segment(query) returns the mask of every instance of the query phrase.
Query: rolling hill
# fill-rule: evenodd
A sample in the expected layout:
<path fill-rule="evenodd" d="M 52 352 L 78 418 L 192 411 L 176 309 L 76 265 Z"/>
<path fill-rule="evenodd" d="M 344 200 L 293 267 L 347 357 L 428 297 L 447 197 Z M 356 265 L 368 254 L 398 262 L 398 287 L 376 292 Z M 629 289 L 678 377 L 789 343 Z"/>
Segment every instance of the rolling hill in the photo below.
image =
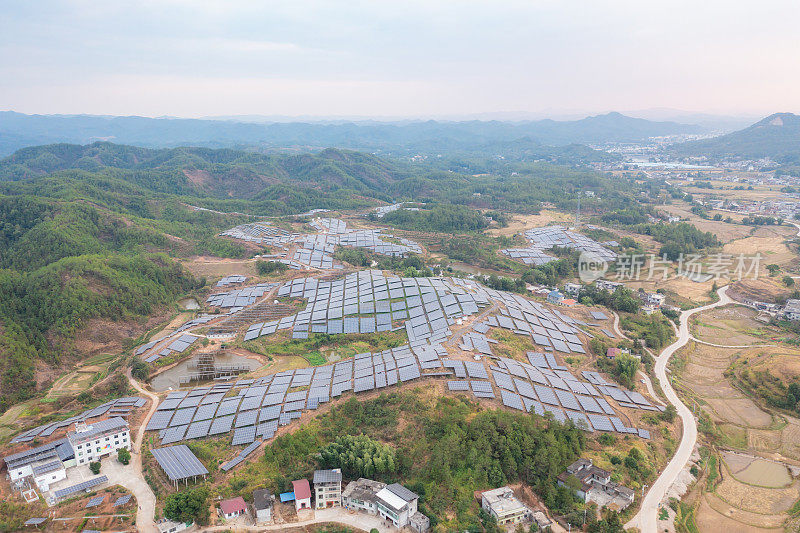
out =
<path fill-rule="evenodd" d="M 306 123 L 299 122 L 263 124 L 221 120 L 73 115 L 29 115 L 7 111 L 0 113 L 0 155 L 6 155 L 26 146 L 55 143 L 72 143 L 83 144 L 106 140 L 117 143 L 154 148 L 184 146 L 269 148 L 303 150 L 333 147 L 398 154 L 448 152 L 462 150 L 482 151 L 486 146 L 528 138 L 535 144 L 561 146 L 571 144 L 599 144 L 607 142 L 634 142 L 650 137 L 682 133 L 701 133 L 703 127 L 672 122 L 657 122 L 611 113 L 569 121 L 542 120 L 517 122 L 483 121 L 448 122 L 442 121 Z"/>
<path fill-rule="evenodd" d="M 790 113 L 775 113 L 744 129 L 725 135 L 714 138 L 674 145 L 668 149 L 672 154 L 680 156 L 705 156 L 712 159 L 749 159 L 770 158 L 782 164 L 800 164 L 800 116 Z"/>

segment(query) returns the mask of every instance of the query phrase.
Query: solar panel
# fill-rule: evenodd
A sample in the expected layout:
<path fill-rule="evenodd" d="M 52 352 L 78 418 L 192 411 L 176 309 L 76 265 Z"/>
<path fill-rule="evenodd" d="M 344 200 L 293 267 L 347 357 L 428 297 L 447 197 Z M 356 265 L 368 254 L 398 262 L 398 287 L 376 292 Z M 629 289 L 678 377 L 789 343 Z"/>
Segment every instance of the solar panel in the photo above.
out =
<path fill-rule="evenodd" d="M 232 428 L 234 419 L 234 415 L 227 415 L 229 416 L 216 417 L 213 421 L 211 426 L 209 430 L 209 435 L 215 435 L 229 432 Z"/>
<path fill-rule="evenodd" d="M 170 410 L 168 411 L 156 411 L 150 419 L 146 427 L 146 431 L 157 430 L 161 430 L 167 428 L 172 417 L 174 412 Z"/>
<path fill-rule="evenodd" d="M 473 392 L 480 392 L 484 393 L 493 392 L 493 390 L 490 382 L 486 381 L 471 380 L 470 383 Z"/>
<path fill-rule="evenodd" d="M 508 407 L 519 410 L 524 411 L 526 410 L 523 404 L 521 396 L 515 393 L 511 392 L 507 390 L 501 389 L 501 396 L 503 404 Z"/>
<path fill-rule="evenodd" d="M 256 435 L 256 426 L 248 426 L 246 427 L 239 427 L 235 429 L 231 444 L 235 446 L 236 445 L 240 445 L 252 443 L 255 439 Z"/>
<path fill-rule="evenodd" d="M 574 395 L 570 392 L 557 389 L 556 388 L 555 392 L 562 406 L 566 408 L 576 410 L 576 411 L 581 410 L 580 404 L 579 404 Z"/>
<path fill-rule="evenodd" d="M 545 404 L 553 405 L 558 406 L 559 404 L 558 400 L 555 394 L 554 389 L 541 385 L 535 384 L 534 388 L 539 399 Z"/>
<path fill-rule="evenodd" d="M 27 520 L 27 521 L 23 524 L 27 526 L 30 525 L 37 526 L 43 523 L 47 520 L 47 518 L 41 517 L 35 517 Z"/>
<path fill-rule="evenodd" d="M 118 497 L 113 506 L 118 507 L 127 504 L 131 499 L 132 495 L 128 494 L 129 495 L 125 495 Z"/>
<path fill-rule="evenodd" d="M 210 404 L 201 405 L 197 410 L 194 416 L 193 421 L 197 421 L 209 419 L 213 418 L 216 411 L 218 407 L 218 404 L 214 403 Z"/>
<path fill-rule="evenodd" d="M 609 415 L 613 415 L 616 413 L 615 412 L 611 406 L 605 399 L 601 398 L 597 398 L 597 402 L 605 414 Z"/>
<path fill-rule="evenodd" d="M 192 423 L 187 430 L 185 438 L 188 439 L 202 438 L 207 436 L 212 422 L 211 418 L 204 420 Z"/>
<path fill-rule="evenodd" d="M 507 374 L 493 370 L 492 374 L 495 382 L 501 389 L 506 389 L 514 392 L 514 385 L 511 377 Z"/>
<path fill-rule="evenodd" d="M 403 382 L 407 382 L 416 379 L 420 378 L 420 373 L 419 369 L 415 364 L 410 366 L 406 366 L 398 369 L 399 376 L 399 380 Z"/>
<path fill-rule="evenodd" d="M 517 392 L 526 397 L 536 399 L 537 397 L 535 393 L 532 385 L 528 382 L 518 378 L 514 378 L 514 383 L 516 386 Z"/>
<path fill-rule="evenodd" d="M 567 411 L 566 413 L 569 418 L 573 421 L 578 428 L 590 431 L 592 431 L 592 426 L 588 419 L 584 413 L 580 412 Z"/>
<path fill-rule="evenodd" d="M 448 381 L 447 384 L 449 391 L 469 391 L 469 383 L 464 381 Z"/>
<path fill-rule="evenodd" d="M 183 439 L 185 434 L 188 427 L 188 423 L 187 425 L 166 428 L 161 435 L 161 444 L 170 444 L 179 441 Z"/>
<path fill-rule="evenodd" d="M 60 499 L 78 492 L 86 491 L 103 483 L 109 482 L 107 476 L 102 475 L 65 488 L 54 491 L 54 494 L 56 498 Z"/>
<path fill-rule="evenodd" d="M 577 398 L 583 410 L 590 413 L 603 413 L 604 411 L 595 399 L 589 396 L 585 396 L 577 395 Z"/>
<path fill-rule="evenodd" d="M 105 495 L 100 495 L 102 496 L 97 496 L 92 498 L 86 503 L 85 508 L 90 508 L 95 507 L 101 504 L 105 499 Z"/>
<path fill-rule="evenodd" d="M 167 475 L 171 481 L 175 481 L 197 476 L 208 474 L 208 471 L 186 445 L 177 445 L 168 447 L 151 449 L 151 452 L 156 460 Z"/>
<path fill-rule="evenodd" d="M 607 416 L 604 416 L 591 413 L 587 415 L 591 424 L 594 429 L 601 431 L 605 431 L 609 432 L 614 431 L 614 427 Z"/>

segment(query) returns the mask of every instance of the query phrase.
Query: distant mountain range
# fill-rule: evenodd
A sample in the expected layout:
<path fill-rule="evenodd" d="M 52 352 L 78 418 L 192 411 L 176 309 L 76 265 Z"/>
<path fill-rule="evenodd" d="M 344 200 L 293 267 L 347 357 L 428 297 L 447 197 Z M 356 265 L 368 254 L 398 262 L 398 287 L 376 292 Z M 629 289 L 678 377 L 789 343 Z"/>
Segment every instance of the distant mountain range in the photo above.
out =
<path fill-rule="evenodd" d="M 749 159 L 770 158 L 782 164 L 800 164 L 800 116 L 790 113 L 775 113 L 742 130 L 717 137 L 674 145 L 667 150 L 676 156 L 703 156 L 715 159 Z"/>
<path fill-rule="evenodd" d="M 187 146 L 312 150 L 333 147 L 396 154 L 431 153 L 446 153 L 458 151 L 490 151 L 505 143 L 514 143 L 523 139 L 530 145 L 559 146 L 574 144 L 600 144 L 610 142 L 634 142 L 655 136 L 702 133 L 706 130 L 701 126 L 668 122 L 658 122 L 629 117 L 616 112 L 568 121 L 542 120 L 518 122 L 484 121 L 448 122 L 444 121 L 308 123 L 262 123 L 219 120 L 80 115 L 29 115 L 9 111 L 0 113 L 0 155 L 7 155 L 23 147 L 56 143 L 88 144 L 99 140 L 153 148 Z"/>

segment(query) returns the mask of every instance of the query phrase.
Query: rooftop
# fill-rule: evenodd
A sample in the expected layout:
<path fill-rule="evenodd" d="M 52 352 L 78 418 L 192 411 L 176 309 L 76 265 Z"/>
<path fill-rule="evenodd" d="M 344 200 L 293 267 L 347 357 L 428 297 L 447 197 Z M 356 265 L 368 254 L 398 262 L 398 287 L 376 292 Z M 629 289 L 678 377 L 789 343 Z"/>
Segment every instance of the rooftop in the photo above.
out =
<path fill-rule="evenodd" d="M 295 499 L 299 500 L 306 499 L 311 497 L 311 492 L 309 483 L 307 479 L 301 479 L 292 481 L 293 489 L 294 489 Z"/>
<path fill-rule="evenodd" d="M 340 469 L 330 469 L 328 470 L 317 470 L 314 472 L 313 481 L 314 484 L 321 483 L 342 482 L 342 474 Z"/>
<path fill-rule="evenodd" d="M 220 507 L 223 513 L 227 515 L 232 514 L 237 512 L 246 511 L 247 507 L 246 503 L 242 497 L 238 497 L 234 498 L 228 499 L 220 501 Z"/>
<path fill-rule="evenodd" d="M 402 511 L 407 506 L 407 502 L 386 487 L 379 491 L 376 496 L 379 500 L 387 506 L 398 512 Z"/>
<path fill-rule="evenodd" d="M 271 494 L 268 490 L 264 489 L 259 489 L 254 491 L 253 496 L 254 504 L 254 508 L 257 510 L 268 509 L 271 505 Z"/>
<path fill-rule="evenodd" d="M 364 478 L 360 478 L 347 484 L 342 494 L 343 498 L 352 498 L 363 501 L 374 501 L 378 492 L 379 492 L 386 487 L 385 483 Z"/>
<path fill-rule="evenodd" d="M 519 500 L 515 496 L 512 490 L 509 487 L 505 486 L 496 489 L 485 491 L 482 495 L 486 500 L 490 507 L 499 515 L 503 515 L 525 509 L 525 505 Z"/>
<path fill-rule="evenodd" d="M 393 493 L 402 499 L 406 502 L 410 502 L 420 497 L 417 494 L 403 486 L 397 483 L 390 484 L 386 488 Z"/>
<path fill-rule="evenodd" d="M 120 417 L 114 417 L 101 421 L 97 422 L 87 426 L 82 430 L 77 429 L 68 433 L 68 439 L 73 443 L 81 443 L 104 435 L 117 433 L 128 429 L 128 425 L 127 421 Z"/>
<path fill-rule="evenodd" d="M 177 445 L 168 447 L 152 449 L 151 452 L 158 463 L 168 476 L 171 481 L 175 481 L 197 476 L 208 474 L 208 471 L 199 460 L 186 445 Z"/>

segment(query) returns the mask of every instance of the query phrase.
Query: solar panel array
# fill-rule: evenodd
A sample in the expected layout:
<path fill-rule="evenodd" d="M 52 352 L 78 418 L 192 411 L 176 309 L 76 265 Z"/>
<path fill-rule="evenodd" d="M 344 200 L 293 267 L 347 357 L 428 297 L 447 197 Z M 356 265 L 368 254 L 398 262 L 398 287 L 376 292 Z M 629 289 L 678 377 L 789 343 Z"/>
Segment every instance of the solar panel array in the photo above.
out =
<path fill-rule="evenodd" d="M 162 448 L 155 448 L 150 450 L 154 457 L 171 481 L 176 481 L 208 474 L 208 471 L 186 445 L 178 445 Z"/>
<path fill-rule="evenodd" d="M 405 203 L 398 203 L 390 205 L 376 207 L 374 210 L 376 218 L 383 218 L 387 214 L 394 211 L 400 210 L 419 211 L 420 209 L 416 207 L 405 207 Z"/>
<path fill-rule="evenodd" d="M 572 420 L 587 430 L 619 431 L 611 417 L 619 419 L 604 395 L 624 407 L 655 410 L 642 395 L 607 384 L 597 373 L 584 373 L 582 382 L 555 358 L 554 352 L 583 353 L 581 322 L 516 294 L 489 289 L 467 279 L 405 278 L 387 276 L 378 271 L 360 271 L 335 280 L 296 278 L 278 287 L 277 296 L 308 299 L 307 308 L 297 314 L 250 327 L 248 334 L 268 335 L 281 330 L 291 330 L 294 336 L 341 327 L 340 333 L 378 331 L 405 326 L 410 343 L 377 353 L 361 353 L 348 360 L 317 367 L 285 371 L 272 375 L 229 383 L 217 383 L 168 394 L 145 429 L 159 432 L 162 444 L 232 432 L 232 445 L 253 445 L 273 437 L 278 428 L 346 392 L 362 393 L 421 378 L 426 374 L 447 379 L 447 389 L 456 392 L 472 392 L 476 397 L 490 399 L 497 397 L 509 408 L 542 414 L 549 412 L 558 420 Z M 528 352 L 528 363 L 494 356 L 495 366 L 487 367 L 486 361 L 451 360 L 440 342 L 451 336 L 449 328 L 457 317 L 478 312 L 494 301 L 499 309 L 461 338 L 461 343 L 489 356 L 492 340 L 486 335 L 492 327 L 506 329 L 521 335 L 546 337 L 548 343 L 542 352 Z M 620 423 L 623 432 L 639 432 Z M 403 319 L 393 320 L 394 313 L 403 311 Z M 231 469 L 243 459 L 230 461 Z"/>
<path fill-rule="evenodd" d="M 115 416 L 120 416 L 124 418 L 134 409 L 144 406 L 147 399 L 133 396 L 134 397 L 123 397 L 108 401 L 96 407 L 61 421 L 52 422 L 32 429 L 24 432 L 14 437 L 10 443 L 16 443 L 29 442 L 38 437 L 49 437 L 57 430 L 69 428 L 74 423 L 80 421 L 87 421 L 91 424 L 91 419 L 107 415 L 113 412 Z"/>
<path fill-rule="evenodd" d="M 108 482 L 108 478 L 104 475 L 101 475 L 94 478 L 54 491 L 54 496 L 58 499 L 62 499 L 75 493 L 87 491 L 97 486 Z"/>
<path fill-rule="evenodd" d="M 235 227 L 220 234 L 249 242 L 253 242 L 277 246 L 282 246 L 293 242 L 300 245 L 291 258 L 277 259 L 293 268 L 308 267 L 322 269 L 341 269 L 342 265 L 334 262 L 332 255 L 336 246 L 362 247 L 383 255 L 402 257 L 410 253 L 422 254 L 422 249 L 418 244 L 410 240 L 402 238 L 397 239 L 390 235 L 384 235 L 381 230 L 350 230 L 344 220 L 333 218 L 315 218 L 309 224 L 319 232 L 315 234 L 292 234 L 284 230 L 269 226 L 265 223 L 247 224 Z M 387 241 L 385 237 L 392 239 Z"/>
<path fill-rule="evenodd" d="M 244 283 L 246 281 L 246 277 L 242 275 L 230 275 L 222 278 L 216 283 L 216 287 L 223 287 L 232 284 Z"/>
<path fill-rule="evenodd" d="M 269 283 L 262 283 L 257 285 L 240 289 L 211 294 L 206 301 L 210 306 L 225 308 L 242 308 L 254 304 L 258 298 L 262 297 L 267 292 L 276 285 Z"/>
<path fill-rule="evenodd" d="M 292 237 L 296 235 L 289 232 L 281 228 L 271 226 L 266 222 L 256 222 L 237 226 L 219 234 L 221 236 L 227 236 L 232 238 L 249 242 L 274 246 L 282 245 L 291 242 Z"/>
<path fill-rule="evenodd" d="M 168 393 L 146 426 L 146 431 L 158 431 L 162 445 L 181 441 L 233 432 L 231 445 L 246 445 L 256 442 L 259 438 L 267 440 L 273 437 L 279 425 L 286 425 L 306 411 L 313 410 L 346 392 L 366 392 L 422 378 L 424 370 L 441 370 L 446 350 L 440 345 L 419 341 L 376 353 L 359 353 L 351 359 L 330 365 L 286 371 L 256 379 L 247 379 L 232 383 L 218 383 L 188 390 Z"/>
<path fill-rule="evenodd" d="M 589 255 L 595 259 L 610 262 L 617 258 L 617 254 L 590 238 L 582 234 L 567 230 L 564 226 L 554 225 L 525 231 L 523 235 L 531 244 L 525 248 L 502 249 L 502 253 L 512 258 L 517 259 L 526 264 L 533 265 L 541 265 L 556 260 L 556 257 L 545 252 L 553 247 L 572 248 Z"/>
<path fill-rule="evenodd" d="M 476 313 L 489 302 L 473 296 L 448 280 L 437 278 L 404 278 L 385 276 L 379 271 L 361 271 L 333 281 L 321 281 L 314 278 L 297 278 L 280 286 L 277 292 L 278 297 L 301 297 L 308 300 L 307 307 L 298 313 L 278 319 L 251 325 L 245 334 L 245 340 L 251 340 L 264 335 L 270 335 L 282 330 L 291 330 L 293 339 L 303 339 L 314 333 L 341 334 L 383 332 L 405 327 L 409 340 L 413 341 L 429 339 L 433 342 L 443 340 L 452 334 L 449 328 L 460 317 Z"/>
<path fill-rule="evenodd" d="M 198 337 L 190 334 L 182 334 L 178 335 L 176 331 L 176 334 L 172 336 L 172 340 L 166 345 L 161 348 L 158 348 L 143 360 L 146 362 L 151 363 L 163 357 L 169 356 L 175 353 L 182 353 L 198 340 Z"/>

